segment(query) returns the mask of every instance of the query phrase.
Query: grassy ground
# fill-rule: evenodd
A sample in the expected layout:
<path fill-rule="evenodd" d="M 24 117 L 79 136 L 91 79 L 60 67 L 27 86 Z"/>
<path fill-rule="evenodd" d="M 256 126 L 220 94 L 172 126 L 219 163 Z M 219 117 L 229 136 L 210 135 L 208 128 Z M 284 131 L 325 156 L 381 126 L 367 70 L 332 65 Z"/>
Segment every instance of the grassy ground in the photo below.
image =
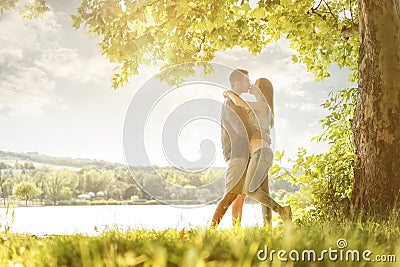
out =
<path fill-rule="evenodd" d="M 288 226 L 218 230 L 210 229 L 195 229 L 156 231 L 139 230 L 126 232 L 115 230 L 108 231 L 93 237 L 79 235 L 38 237 L 13 234 L 2 235 L 0 249 L 0 266 L 136 266 L 269 266 L 400 266 L 400 228 L 396 222 L 374 223 L 343 222 L 320 223 L 304 226 L 289 225 Z M 377 262 L 377 256 L 388 262 Z M 268 257 L 266 260 L 264 250 L 268 249 Z M 271 261 L 271 250 L 276 250 Z M 356 250 L 358 250 L 360 259 L 358 260 Z M 315 251 L 315 260 L 311 250 Z"/>

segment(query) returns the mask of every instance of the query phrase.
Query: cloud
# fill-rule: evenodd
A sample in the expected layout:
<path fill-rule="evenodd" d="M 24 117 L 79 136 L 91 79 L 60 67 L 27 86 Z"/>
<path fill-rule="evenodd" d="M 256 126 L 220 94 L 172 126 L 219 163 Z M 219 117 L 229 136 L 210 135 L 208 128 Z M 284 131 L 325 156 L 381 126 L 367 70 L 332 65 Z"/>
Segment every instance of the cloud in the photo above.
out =
<path fill-rule="evenodd" d="M 59 100 L 52 95 L 52 91 L 54 90 L 54 82 L 49 81 L 45 73 L 39 69 L 25 66 L 17 66 L 0 72 L 0 116 L 4 117 L 28 115 L 43 115 L 45 105 L 55 105 L 59 104 Z"/>
<path fill-rule="evenodd" d="M 321 111 L 321 107 L 315 103 L 311 102 L 298 102 L 296 103 L 287 103 L 285 104 L 285 108 L 287 108 L 304 112 L 312 113 Z"/>
<path fill-rule="evenodd" d="M 328 145 L 325 143 L 319 143 L 313 142 L 310 140 L 318 134 L 316 134 L 312 132 L 306 131 L 296 136 L 292 136 L 292 138 L 285 140 L 285 146 L 284 146 L 287 158 L 292 159 L 290 160 L 295 160 L 298 150 L 298 148 L 306 148 L 308 153 L 311 154 L 315 153 L 316 154 L 322 153 L 328 150 Z"/>
<path fill-rule="evenodd" d="M 24 21 L 16 10 L 3 14 L 0 18 L 1 27 L 0 28 L 0 40 L 2 48 L 8 47 L 9 48 L 13 48 L 17 47 L 23 50 L 26 49 L 34 49 L 48 40 L 49 34 L 57 34 L 57 32 L 61 26 L 57 23 L 58 17 L 53 11 L 49 11 L 44 18 Z"/>
<path fill-rule="evenodd" d="M 112 64 L 108 63 L 105 58 L 100 56 L 90 57 L 89 58 L 79 55 L 76 49 L 61 47 L 53 48 L 41 49 L 41 54 L 38 58 L 34 60 L 34 64 L 38 67 L 46 71 L 49 75 L 60 78 L 71 80 L 80 83 L 89 83 L 93 82 L 100 83 L 108 82 L 107 78 L 112 72 Z"/>
<path fill-rule="evenodd" d="M 12 47 L 8 44 L 7 44 L 1 48 L 0 49 L 0 64 L 1 64 L 12 61 L 17 61 L 22 59 L 22 49 L 18 48 Z"/>
<path fill-rule="evenodd" d="M 26 21 L 22 20 L 16 10 L 5 14 L 1 19 L 0 36 L 0 89 L 0 116 L 3 118 L 27 115 L 43 115 L 45 105 L 56 105 L 59 101 L 52 93 L 55 87 L 55 83 L 48 76 L 43 70 L 34 66 L 33 61 L 38 52 L 41 45 L 52 43 L 48 36 L 53 36 L 59 28 L 57 21 L 57 16 L 51 11 L 42 19 Z"/>
<path fill-rule="evenodd" d="M 43 18 L 24 21 L 16 10 L 3 15 L 0 19 L 1 26 L 0 31 L 0 108 L 2 118 L 30 115 L 42 116 L 45 112 L 45 106 L 49 105 L 63 109 L 67 104 L 60 105 L 60 97 L 56 95 L 61 83 L 72 82 L 79 84 L 97 83 L 108 84 L 112 71 L 112 65 L 102 56 L 98 54 L 88 56 L 74 48 L 69 47 L 69 43 L 64 40 L 65 29 L 71 25 L 61 25 L 60 22 L 69 14 L 63 13 L 57 13 L 52 10 Z"/>

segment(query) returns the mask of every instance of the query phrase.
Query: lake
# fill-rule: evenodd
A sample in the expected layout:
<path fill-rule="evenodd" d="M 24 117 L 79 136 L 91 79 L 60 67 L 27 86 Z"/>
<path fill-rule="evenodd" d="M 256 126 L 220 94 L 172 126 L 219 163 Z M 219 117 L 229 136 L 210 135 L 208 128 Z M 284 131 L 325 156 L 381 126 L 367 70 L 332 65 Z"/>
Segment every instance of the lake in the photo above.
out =
<path fill-rule="evenodd" d="M 120 205 L 98 206 L 58 206 L 36 207 L 21 207 L 15 208 L 15 220 L 11 227 L 12 232 L 35 234 L 37 235 L 52 234 L 72 234 L 79 233 L 91 235 L 95 235 L 108 228 L 116 227 L 121 230 L 136 229 L 158 230 L 174 228 L 179 229 L 197 227 L 206 227 L 210 225 L 211 219 L 215 209 L 216 204 L 198 207 L 190 206 L 144 205 Z M 244 204 L 243 213 L 242 226 L 248 226 L 263 225 L 262 221 L 261 208 L 259 204 Z M 228 228 L 232 226 L 231 217 L 231 210 L 229 209 L 220 224 L 220 228 Z M 4 226 L 5 214 L 5 208 L 0 208 L 0 224 Z"/>

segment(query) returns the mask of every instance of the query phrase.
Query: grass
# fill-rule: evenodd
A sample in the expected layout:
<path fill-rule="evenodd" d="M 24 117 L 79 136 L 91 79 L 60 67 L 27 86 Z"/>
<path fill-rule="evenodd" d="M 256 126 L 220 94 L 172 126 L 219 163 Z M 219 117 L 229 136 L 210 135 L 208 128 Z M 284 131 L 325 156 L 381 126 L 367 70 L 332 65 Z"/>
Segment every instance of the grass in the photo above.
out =
<path fill-rule="evenodd" d="M 400 266 L 400 230 L 398 221 L 387 221 L 380 224 L 375 222 L 363 222 L 342 221 L 338 222 L 308 224 L 304 226 L 290 225 L 273 228 L 269 227 L 254 227 L 248 228 L 219 230 L 204 228 L 178 230 L 174 229 L 159 231 L 136 230 L 125 232 L 114 230 L 105 231 L 97 236 L 74 235 L 39 237 L 16 234 L 4 235 L 0 242 L 0 266 L 86 266 L 90 267 L 111 266 L 242 266 L 394 266 Z M 374 260 L 377 255 L 396 255 L 396 262 L 387 262 L 383 263 L 363 261 L 362 257 L 359 261 L 345 261 L 345 255 L 342 260 L 330 261 L 327 253 L 324 261 L 317 261 L 321 256 L 321 251 L 330 249 L 338 250 L 337 255 L 341 256 L 337 244 L 338 239 L 345 239 L 348 246 L 342 249 L 344 256 L 347 250 L 359 250 L 361 258 L 363 250 L 371 250 L 370 260 Z M 259 260 L 257 254 L 267 246 L 269 253 L 272 249 L 277 251 L 284 250 L 288 253 L 282 257 L 297 256 L 293 250 L 297 250 L 300 256 L 299 261 L 289 260 L 285 262 L 278 260 L 276 251 L 273 259 Z M 305 254 L 305 261 L 301 260 L 302 250 L 316 250 L 316 260 L 314 261 Z"/>

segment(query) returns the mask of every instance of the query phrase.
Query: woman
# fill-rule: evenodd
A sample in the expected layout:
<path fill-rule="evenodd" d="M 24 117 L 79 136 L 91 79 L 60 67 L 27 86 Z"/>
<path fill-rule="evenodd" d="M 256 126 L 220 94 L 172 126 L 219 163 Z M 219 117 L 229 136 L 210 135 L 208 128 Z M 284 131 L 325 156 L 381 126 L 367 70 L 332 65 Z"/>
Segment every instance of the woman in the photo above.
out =
<path fill-rule="evenodd" d="M 256 86 L 251 86 L 250 93 L 256 97 L 257 102 L 246 102 L 239 97 L 235 92 L 228 90 L 224 94 L 232 100 L 235 105 L 243 107 L 247 109 L 249 114 L 250 136 L 249 145 L 250 143 L 250 160 L 248 165 L 243 189 L 245 194 L 261 203 L 263 205 L 270 208 L 279 214 L 284 221 L 291 220 L 291 209 L 289 205 L 284 207 L 280 205 L 270 197 L 268 187 L 268 173 L 269 169 L 272 165 L 273 159 L 273 152 L 270 146 L 271 143 L 270 130 L 273 126 L 274 122 L 273 99 L 273 88 L 271 82 L 265 78 L 261 78 L 256 81 Z"/>

